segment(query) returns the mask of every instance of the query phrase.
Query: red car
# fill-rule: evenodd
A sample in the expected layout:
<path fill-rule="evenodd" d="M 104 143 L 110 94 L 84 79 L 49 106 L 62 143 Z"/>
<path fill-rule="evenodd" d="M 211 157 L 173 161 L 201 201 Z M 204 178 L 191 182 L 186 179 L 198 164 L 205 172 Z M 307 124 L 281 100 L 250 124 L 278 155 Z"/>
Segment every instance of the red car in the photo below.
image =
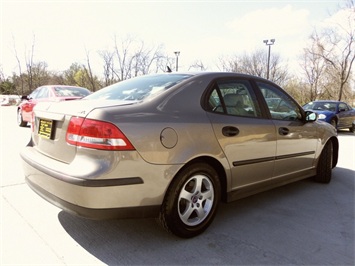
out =
<path fill-rule="evenodd" d="M 17 109 L 17 122 L 20 127 L 27 126 L 27 123 L 31 121 L 32 111 L 35 105 L 39 102 L 43 102 L 54 101 L 54 102 L 80 99 L 90 94 L 91 93 L 88 89 L 80 87 L 75 86 L 57 85 L 47 85 L 36 88 L 31 94 L 26 96 L 22 96 L 22 101 Z"/>

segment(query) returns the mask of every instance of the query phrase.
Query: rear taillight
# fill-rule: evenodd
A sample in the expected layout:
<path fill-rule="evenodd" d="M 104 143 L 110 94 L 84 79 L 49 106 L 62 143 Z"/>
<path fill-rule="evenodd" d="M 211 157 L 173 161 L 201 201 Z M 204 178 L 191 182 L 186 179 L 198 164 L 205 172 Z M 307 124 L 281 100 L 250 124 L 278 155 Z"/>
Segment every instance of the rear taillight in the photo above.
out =
<path fill-rule="evenodd" d="M 77 146 L 91 148 L 95 149 L 110 150 L 134 150 L 133 146 L 123 133 L 114 125 L 110 123 L 101 121 L 88 119 L 77 117 L 72 117 L 69 123 L 66 135 L 66 140 L 69 144 Z"/>

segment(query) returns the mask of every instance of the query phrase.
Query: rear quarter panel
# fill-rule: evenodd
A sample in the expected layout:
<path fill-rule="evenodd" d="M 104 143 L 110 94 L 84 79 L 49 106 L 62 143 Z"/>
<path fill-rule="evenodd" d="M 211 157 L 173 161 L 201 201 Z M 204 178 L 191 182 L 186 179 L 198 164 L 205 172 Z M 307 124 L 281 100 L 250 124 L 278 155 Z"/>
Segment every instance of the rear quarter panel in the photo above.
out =
<path fill-rule="evenodd" d="M 222 159 L 225 157 L 216 139 L 211 125 L 206 113 L 201 106 L 201 96 L 203 92 L 208 85 L 208 82 L 196 82 L 187 84 L 188 90 L 182 87 L 148 101 L 129 106 L 122 106 L 106 108 L 99 108 L 92 111 L 87 118 L 102 119 L 114 123 L 123 132 L 146 162 L 156 164 L 182 164 L 187 162 L 196 157 L 203 156 L 211 156 Z"/>

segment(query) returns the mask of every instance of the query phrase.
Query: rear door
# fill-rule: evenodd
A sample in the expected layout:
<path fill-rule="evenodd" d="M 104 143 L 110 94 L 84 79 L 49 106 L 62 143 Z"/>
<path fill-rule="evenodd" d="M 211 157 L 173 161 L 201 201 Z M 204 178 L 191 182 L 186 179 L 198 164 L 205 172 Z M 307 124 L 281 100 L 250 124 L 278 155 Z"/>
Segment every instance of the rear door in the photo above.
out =
<path fill-rule="evenodd" d="M 263 116 L 249 80 L 239 79 L 228 79 L 217 81 L 211 90 L 209 96 L 209 110 L 208 115 L 211 122 L 217 139 L 228 160 L 231 167 L 231 186 L 233 190 L 249 185 L 259 183 L 272 177 L 274 168 L 274 160 L 276 153 L 276 142 L 277 138 L 276 133 L 275 126 L 271 120 L 264 117 Z"/>

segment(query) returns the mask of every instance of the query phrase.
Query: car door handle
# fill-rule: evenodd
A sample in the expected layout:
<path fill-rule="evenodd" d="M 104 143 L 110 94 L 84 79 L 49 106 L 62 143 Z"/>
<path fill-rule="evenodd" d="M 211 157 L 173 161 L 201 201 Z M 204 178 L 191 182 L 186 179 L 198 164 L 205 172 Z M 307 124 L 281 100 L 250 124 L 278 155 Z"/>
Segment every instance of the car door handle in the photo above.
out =
<path fill-rule="evenodd" d="M 289 133 L 289 129 L 284 127 L 280 127 L 278 131 L 280 135 L 288 135 Z"/>
<path fill-rule="evenodd" d="M 231 126 L 225 126 L 227 127 L 223 127 L 222 130 L 222 134 L 227 137 L 235 136 L 239 134 L 239 129 L 235 127 Z"/>

